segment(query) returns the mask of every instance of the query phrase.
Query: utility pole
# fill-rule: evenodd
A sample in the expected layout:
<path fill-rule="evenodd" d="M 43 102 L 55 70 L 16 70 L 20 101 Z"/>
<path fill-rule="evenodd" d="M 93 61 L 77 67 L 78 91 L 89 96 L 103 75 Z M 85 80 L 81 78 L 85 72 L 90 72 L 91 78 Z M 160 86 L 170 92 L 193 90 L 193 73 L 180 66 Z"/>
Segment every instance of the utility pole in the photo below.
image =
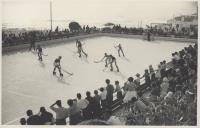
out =
<path fill-rule="evenodd" d="M 50 1 L 50 16 L 51 28 L 51 33 L 52 31 L 52 1 Z"/>

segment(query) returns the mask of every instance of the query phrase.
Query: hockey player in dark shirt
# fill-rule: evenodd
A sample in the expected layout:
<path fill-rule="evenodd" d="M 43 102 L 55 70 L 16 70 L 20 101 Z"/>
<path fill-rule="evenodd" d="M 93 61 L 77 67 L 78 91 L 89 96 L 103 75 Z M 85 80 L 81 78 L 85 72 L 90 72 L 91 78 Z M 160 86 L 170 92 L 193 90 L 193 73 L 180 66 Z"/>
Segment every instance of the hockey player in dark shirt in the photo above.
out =
<path fill-rule="evenodd" d="M 42 57 L 42 49 L 40 45 L 38 45 L 36 50 L 38 54 L 38 58 L 41 62 L 43 60 Z"/>
<path fill-rule="evenodd" d="M 60 55 L 56 60 L 55 58 L 54 65 L 53 75 L 56 75 L 56 71 L 55 73 L 56 67 L 58 69 L 61 77 L 63 77 L 63 74 L 61 72 L 61 68 L 60 61 L 62 57 Z"/>
<path fill-rule="evenodd" d="M 116 59 L 113 55 L 109 55 L 109 58 L 110 62 L 109 60 L 110 68 L 111 68 L 110 71 L 113 71 L 113 62 L 115 65 L 118 73 L 119 71 L 119 69 L 117 64 Z"/>
<path fill-rule="evenodd" d="M 111 69 L 109 70 L 112 71 L 113 71 L 113 63 L 114 63 L 117 69 L 117 72 L 119 72 L 119 69 L 117 64 L 116 59 L 113 55 L 109 55 L 106 53 L 105 52 L 104 56 L 99 62 L 103 61 L 105 58 L 105 64 L 106 62 L 105 67 L 108 67 L 109 64 Z"/>
<path fill-rule="evenodd" d="M 76 40 L 76 46 L 78 49 L 79 57 L 81 57 L 81 53 L 82 53 L 87 57 L 88 56 L 83 50 L 82 43 L 78 40 Z"/>

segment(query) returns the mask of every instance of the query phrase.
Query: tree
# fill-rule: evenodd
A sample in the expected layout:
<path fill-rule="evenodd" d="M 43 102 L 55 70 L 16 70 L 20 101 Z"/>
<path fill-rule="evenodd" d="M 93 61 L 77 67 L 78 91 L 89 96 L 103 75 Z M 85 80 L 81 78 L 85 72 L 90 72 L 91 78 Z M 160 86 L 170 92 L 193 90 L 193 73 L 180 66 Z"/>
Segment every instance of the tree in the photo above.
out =
<path fill-rule="evenodd" d="M 70 22 L 69 24 L 69 28 L 71 32 L 79 32 L 81 29 L 81 27 L 79 23 L 77 22 Z"/>

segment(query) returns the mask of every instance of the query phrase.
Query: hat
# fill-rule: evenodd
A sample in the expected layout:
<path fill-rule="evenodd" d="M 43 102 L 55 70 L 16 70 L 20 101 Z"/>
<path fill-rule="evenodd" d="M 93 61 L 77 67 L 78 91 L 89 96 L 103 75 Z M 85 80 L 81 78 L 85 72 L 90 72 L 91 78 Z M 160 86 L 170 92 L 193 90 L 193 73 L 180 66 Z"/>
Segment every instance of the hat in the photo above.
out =
<path fill-rule="evenodd" d="M 134 76 L 140 77 L 140 74 L 138 73 Z"/>
<path fill-rule="evenodd" d="M 181 70 L 178 68 L 174 71 L 179 72 Z"/>
<path fill-rule="evenodd" d="M 166 76 L 165 78 L 164 76 L 163 81 L 164 82 L 168 82 L 169 81 Z"/>

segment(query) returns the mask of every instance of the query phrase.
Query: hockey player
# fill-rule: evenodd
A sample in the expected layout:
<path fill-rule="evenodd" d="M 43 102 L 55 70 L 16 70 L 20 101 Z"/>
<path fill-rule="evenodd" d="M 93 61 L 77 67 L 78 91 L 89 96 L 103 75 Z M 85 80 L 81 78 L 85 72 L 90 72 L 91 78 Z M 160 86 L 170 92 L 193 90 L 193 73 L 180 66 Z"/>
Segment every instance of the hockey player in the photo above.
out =
<path fill-rule="evenodd" d="M 110 71 L 113 71 L 113 63 L 114 63 L 117 69 L 117 72 L 119 72 L 119 69 L 117 64 L 116 59 L 113 55 L 109 55 L 106 53 L 105 52 L 104 56 L 99 62 L 103 61 L 105 58 L 105 64 L 106 62 L 105 67 L 109 67 L 107 66 L 110 65 Z"/>
<path fill-rule="evenodd" d="M 36 50 L 38 54 L 38 60 L 42 61 L 43 60 L 42 57 L 42 49 L 40 45 L 38 45 L 36 49 Z"/>
<path fill-rule="evenodd" d="M 113 71 L 113 62 L 115 65 L 118 73 L 119 71 L 119 69 L 117 64 L 116 59 L 113 55 L 109 55 L 109 58 L 110 62 L 109 60 L 110 68 L 111 68 L 110 71 Z"/>
<path fill-rule="evenodd" d="M 105 67 L 107 67 L 110 60 L 110 58 L 108 54 L 106 53 L 104 53 L 104 56 L 99 62 L 103 61 L 105 58 Z"/>
<path fill-rule="evenodd" d="M 54 64 L 53 76 L 54 75 L 56 75 L 56 71 L 55 73 L 56 67 L 58 69 L 61 77 L 63 77 L 63 74 L 61 72 L 61 68 L 60 61 L 62 57 L 60 55 L 59 57 L 55 59 Z"/>
<path fill-rule="evenodd" d="M 118 54 L 120 58 L 120 50 L 121 52 L 123 55 L 124 56 L 125 56 L 121 45 L 119 42 L 119 45 L 115 46 L 115 48 L 118 48 Z"/>
<path fill-rule="evenodd" d="M 81 57 L 81 53 L 82 53 L 87 57 L 88 56 L 83 50 L 81 42 L 78 40 L 76 40 L 76 46 L 78 49 L 79 57 Z"/>

